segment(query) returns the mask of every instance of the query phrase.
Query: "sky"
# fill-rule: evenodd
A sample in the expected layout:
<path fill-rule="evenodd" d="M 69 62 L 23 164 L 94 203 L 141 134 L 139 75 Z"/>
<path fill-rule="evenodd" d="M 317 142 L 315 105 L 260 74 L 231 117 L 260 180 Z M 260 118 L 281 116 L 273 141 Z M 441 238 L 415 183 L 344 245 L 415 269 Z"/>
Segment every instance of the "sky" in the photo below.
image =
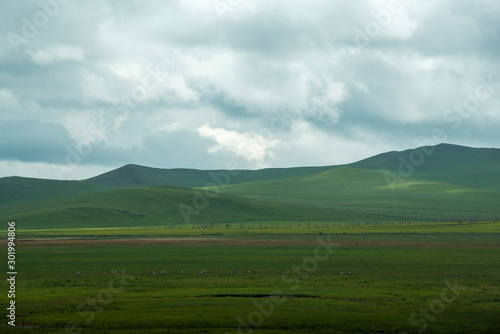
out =
<path fill-rule="evenodd" d="M 427 0 L 349 1 L 315 0 L 205 0 L 142 0 L 102 1 L 50 0 L 32 1 L 0 0 L 0 177 L 17 176 L 59 179 L 84 179 L 130 163 L 162 168 L 189 168 L 204 169 L 290 167 L 346 164 L 384 152 L 437 144 L 444 142 L 473 147 L 499 147 L 500 105 L 500 2 L 496 0 Z"/>

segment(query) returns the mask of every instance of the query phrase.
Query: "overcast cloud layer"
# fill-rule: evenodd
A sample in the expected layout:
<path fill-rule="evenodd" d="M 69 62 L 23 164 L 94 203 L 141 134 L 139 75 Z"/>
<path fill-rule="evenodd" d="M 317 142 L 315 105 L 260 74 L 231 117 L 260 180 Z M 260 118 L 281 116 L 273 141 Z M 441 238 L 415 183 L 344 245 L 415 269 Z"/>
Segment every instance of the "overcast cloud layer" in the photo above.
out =
<path fill-rule="evenodd" d="M 166 168 L 182 167 L 204 169 L 225 168 L 233 160 L 242 168 L 254 168 L 344 164 L 383 152 L 446 142 L 478 147 L 499 147 L 500 117 L 500 2 L 495 0 L 471 1 L 442 0 L 438 1 L 305 1 L 197 0 L 167 1 L 31 1 L 1 0 L 0 18 L 0 177 L 14 175 L 62 179 L 81 179 L 130 163 Z"/>

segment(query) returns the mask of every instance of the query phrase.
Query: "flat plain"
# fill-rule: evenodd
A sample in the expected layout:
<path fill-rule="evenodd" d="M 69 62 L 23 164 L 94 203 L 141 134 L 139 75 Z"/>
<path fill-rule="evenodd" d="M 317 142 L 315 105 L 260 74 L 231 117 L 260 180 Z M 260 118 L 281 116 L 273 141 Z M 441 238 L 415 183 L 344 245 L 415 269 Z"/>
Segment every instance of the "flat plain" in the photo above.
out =
<path fill-rule="evenodd" d="M 500 309 L 500 241 L 497 233 L 470 233 L 463 229 L 465 225 L 428 224 L 423 226 L 410 226 L 394 225 L 380 226 L 373 232 L 365 232 L 362 226 L 346 226 L 352 233 L 330 233 L 329 228 L 306 229 L 299 227 L 276 229 L 255 229 L 253 234 L 226 228 L 226 234 L 214 235 L 212 229 L 159 229 L 138 229 L 133 236 L 125 236 L 127 229 L 117 231 L 121 237 L 96 235 L 81 238 L 81 230 L 65 230 L 65 237 L 58 237 L 49 230 L 20 232 L 17 248 L 19 268 L 17 294 L 18 327 L 14 330 L 4 327 L 1 332 L 54 333 L 98 332 L 111 333 L 177 332 L 182 333 L 282 333 L 286 332 L 307 333 L 425 333 L 491 333 L 500 330 L 497 319 Z M 500 222 L 470 224 L 486 226 L 500 231 Z M 442 227 L 438 233 L 431 230 L 436 226 Z"/>

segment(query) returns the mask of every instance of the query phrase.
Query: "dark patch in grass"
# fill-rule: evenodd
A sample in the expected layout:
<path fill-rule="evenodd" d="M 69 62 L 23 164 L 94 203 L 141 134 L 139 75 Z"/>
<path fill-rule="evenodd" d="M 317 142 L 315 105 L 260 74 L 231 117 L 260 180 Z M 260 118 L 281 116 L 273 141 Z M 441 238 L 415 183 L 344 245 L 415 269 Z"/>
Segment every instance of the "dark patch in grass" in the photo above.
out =
<path fill-rule="evenodd" d="M 322 299 L 325 298 L 320 296 L 306 295 L 279 295 L 259 294 L 219 294 L 215 295 L 201 295 L 196 297 L 209 297 L 224 298 L 228 297 L 245 298 L 271 298 L 275 297 L 284 298 L 318 298 Z"/>

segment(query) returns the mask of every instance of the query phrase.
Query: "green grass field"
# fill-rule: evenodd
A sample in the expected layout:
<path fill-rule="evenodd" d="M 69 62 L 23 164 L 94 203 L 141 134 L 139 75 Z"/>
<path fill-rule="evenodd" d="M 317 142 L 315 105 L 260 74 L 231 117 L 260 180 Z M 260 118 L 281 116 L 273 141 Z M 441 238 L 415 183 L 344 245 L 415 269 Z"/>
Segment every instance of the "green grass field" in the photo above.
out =
<path fill-rule="evenodd" d="M 211 229 L 186 228 L 182 229 L 116 229 L 117 237 L 111 233 L 113 229 L 20 231 L 17 245 L 17 321 L 19 328 L 13 330 L 4 326 L 1 332 L 64 333 L 64 326 L 73 322 L 82 333 L 166 333 L 286 333 L 416 333 L 425 326 L 425 333 L 493 333 L 500 330 L 497 319 L 500 309 L 500 245 L 499 222 L 468 224 L 489 233 L 471 233 L 464 224 L 416 224 L 405 231 L 406 226 L 377 226 L 370 232 L 362 225 L 343 226 L 358 231 L 351 233 L 328 234 L 331 228 L 293 227 L 287 235 L 284 229 L 255 230 L 255 234 L 243 234 L 235 228 L 233 235 L 210 235 Z M 90 239 L 104 241 L 108 238 L 151 238 L 174 237 L 182 243 L 159 245 L 84 245 Z M 70 245 L 36 243 L 32 236 L 55 237 L 59 234 L 78 238 Z M 315 256 L 319 238 L 337 246 L 324 248 Z M 446 284 L 465 286 L 455 297 Z M 204 241 L 216 238 L 222 243 L 207 245 Z M 420 309 L 430 308 L 434 311 L 419 316 Z M 116 277 L 111 273 L 114 268 L 120 272 Z M 449 302 L 442 302 L 442 291 Z M 8 290 L 4 280 L 1 288 Z M 240 318 L 248 325 L 241 325 Z"/>
<path fill-rule="evenodd" d="M 208 224 L 197 224 L 173 226 L 169 224 L 162 226 L 102 228 L 77 228 L 20 230 L 17 234 L 24 239 L 35 238 L 53 238 L 62 237 L 93 238 L 122 237 L 126 238 L 151 237 L 189 237 L 194 236 L 199 237 L 203 236 L 220 237 L 242 237 L 246 236 L 267 238 L 280 235 L 289 237 L 295 235 L 301 238 L 311 235 L 333 234 L 338 235 L 355 235 L 364 234 L 376 236 L 383 234 L 395 234 L 406 235 L 410 234 L 421 235 L 436 233 L 443 235 L 452 234 L 458 236 L 473 233 L 500 233 L 500 222 L 496 221 L 487 222 L 451 223 L 432 223 L 428 222 L 412 223 L 382 223 L 366 224 L 311 222 L 300 222 L 269 221 L 265 222 L 246 222 L 216 225 L 212 227 Z"/>
<path fill-rule="evenodd" d="M 252 221 L 256 223 L 272 220 L 281 221 L 337 221 L 376 221 L 395 220 L 395 218 L 375 214 L 359 213 L 342 210 L 304 205 L 303 206 L 207 192 L 203 192 L 206 200 L 198 202 L 195 197 L 202 192 L 187 188 L 163 187 L 147 187 L 94 193 L 40 201 L 0 208 L 0 219 L 6 221 L 15 220 L 22 230 L 29 229 L 97 227 L 114 227 L 160 225 L 186 225 L 185 217 L 179 206 L 184 205 L 186 215 L 191 223 L 220 224 L 229 224 Z"/>

